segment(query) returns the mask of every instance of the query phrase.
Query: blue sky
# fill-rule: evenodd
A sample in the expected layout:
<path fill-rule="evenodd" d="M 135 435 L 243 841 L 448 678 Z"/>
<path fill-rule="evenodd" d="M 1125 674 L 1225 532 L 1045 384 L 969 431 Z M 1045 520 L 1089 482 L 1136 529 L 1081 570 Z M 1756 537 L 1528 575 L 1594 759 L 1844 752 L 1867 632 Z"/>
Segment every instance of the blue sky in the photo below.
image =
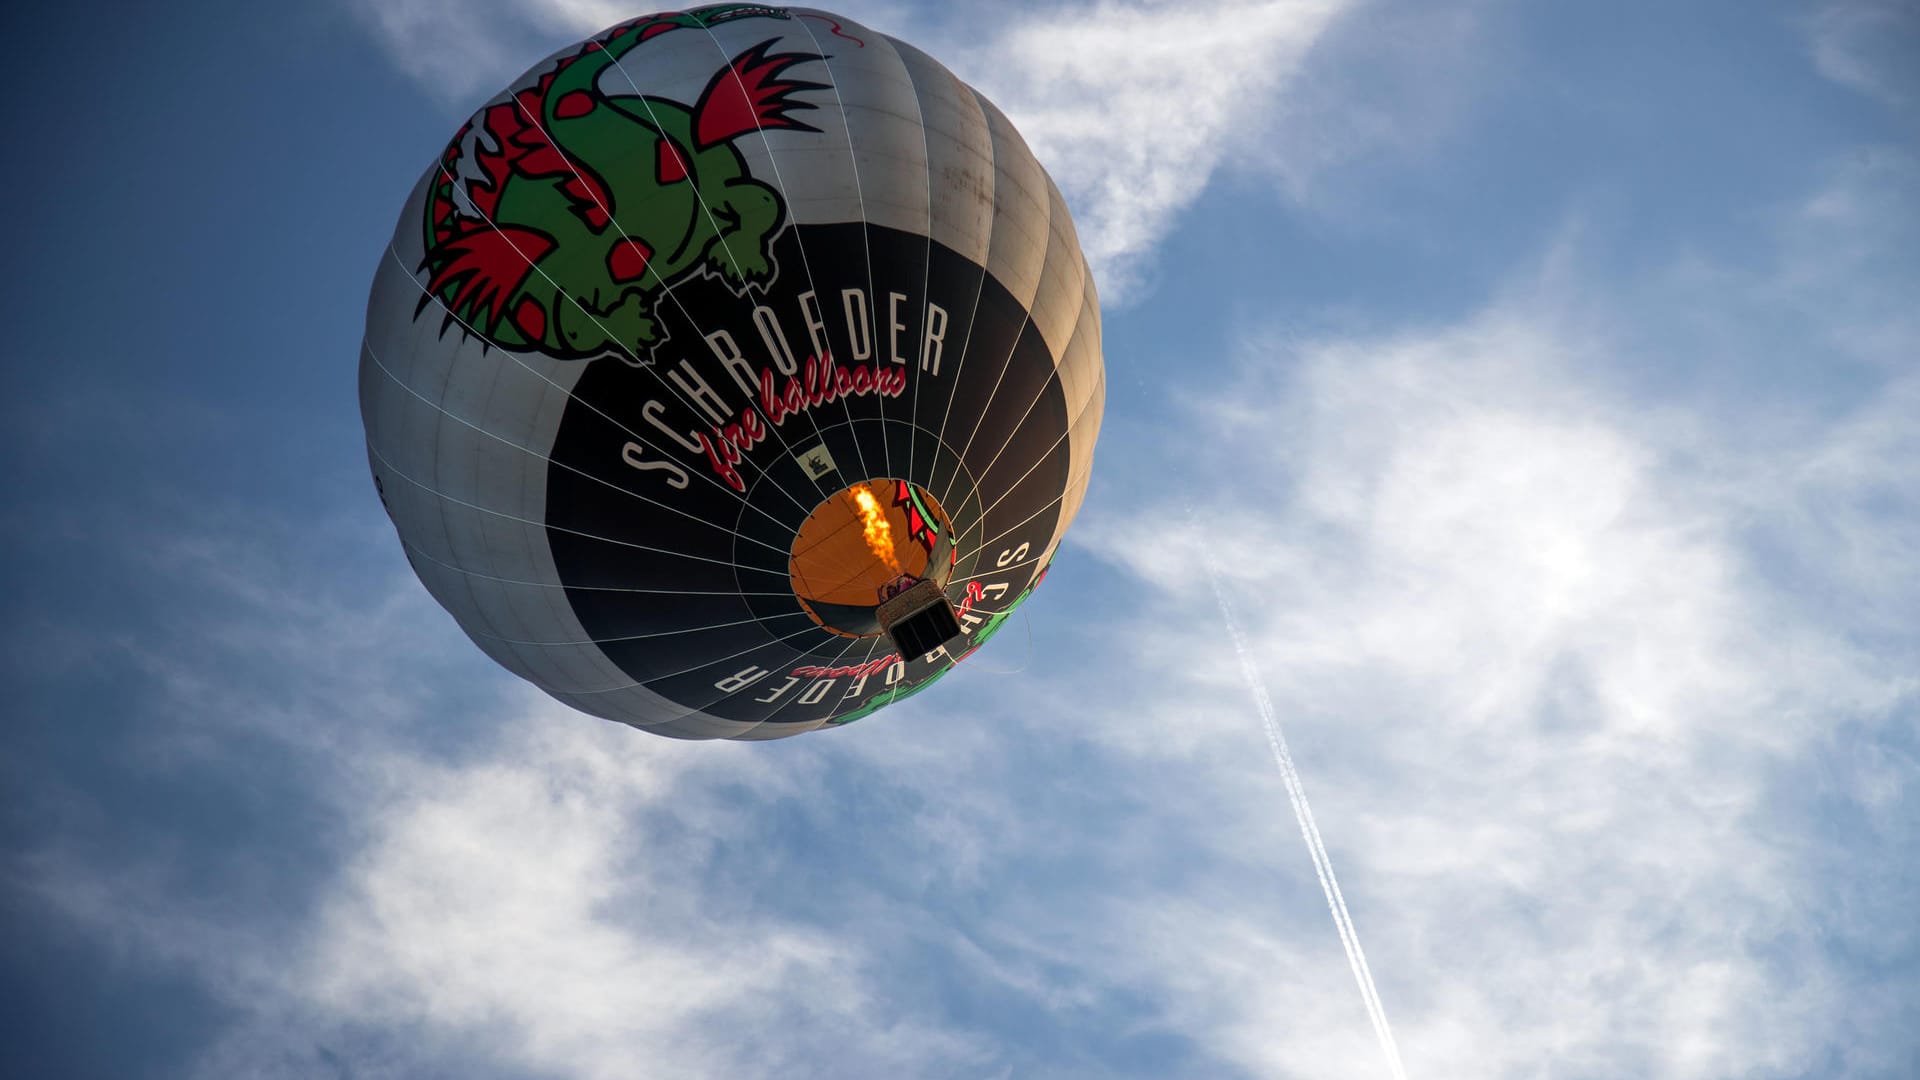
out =
<path fill-rule="evenodd" d="M 1920 19 L 1903 3 L 1532 5 L 1368 2 L 842 5 L 850 16 L 927 49 L 1005 108 L 1065 191 L 1102 286 L 1109 396 L 1092 491 L 1048 581 L 1003 635 L 935 689 L 845 730 L 756 745 L 669 742 L 570 712 L 490 665 L 412 578 L 368 480 L 353 380 L 367 286 L 408 187 L 467 112 L 537 57 L 630 11 L 583 0 L 191 5 L 161 13 L 41 5 L 0 14 L 9 98 L 6 387 L 6 723 L 0 749 L 0 1074 L 69 1077 L 1389 1076 L 1201 567 L 1202 539 L 1219 561 L 1288 736 L 1409 1077 L 1912 1077 L 1920 1069 L 1920 470 Z"/>

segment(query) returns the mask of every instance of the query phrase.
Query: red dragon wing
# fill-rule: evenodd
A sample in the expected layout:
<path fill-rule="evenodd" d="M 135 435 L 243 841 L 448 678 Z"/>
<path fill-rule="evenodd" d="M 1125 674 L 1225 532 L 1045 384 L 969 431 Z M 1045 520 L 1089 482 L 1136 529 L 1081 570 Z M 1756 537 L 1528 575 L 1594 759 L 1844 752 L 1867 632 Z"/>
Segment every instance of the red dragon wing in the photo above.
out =
<path fill-rule="evenodd" d="M 422 309 L 431 297 L 444 301 L 450 314 L 484 336 L 494 332 L 508 298 L 518 291 L 533 271 L 534 263 L 554 248 L 554 241 L 544 233 L 519 227 L 482 227 L 442 243 L 430 255 L 427 266 L 431 271 L 428 287 L 429 296 L 422 299 Z"/>
<path fill-rule="evenodd" d="M 792 110 L 816 108 L 811 103 L 789 100 L 788 96 L 796 91 L 830 89 L 828 84 L 782 79 L 778 76 L 788 68 L 804 62 L 829 59 L 821 54 L 795 52 L 767 55 L 767 50 L 778 39 L 768 39 L 740 53 L 709 82 L 694 108 L 694 135 L 697 147 L 704 149 L 755 130 L 819 131 L 787 114 Z"/>

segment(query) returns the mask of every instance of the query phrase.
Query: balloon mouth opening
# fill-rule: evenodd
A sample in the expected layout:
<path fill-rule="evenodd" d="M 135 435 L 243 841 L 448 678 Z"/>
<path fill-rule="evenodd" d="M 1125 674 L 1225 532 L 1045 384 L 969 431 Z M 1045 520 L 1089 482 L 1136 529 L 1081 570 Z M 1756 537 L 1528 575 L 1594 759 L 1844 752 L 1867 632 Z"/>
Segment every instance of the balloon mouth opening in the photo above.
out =
<path fill-rule="evenodd" d="M 922 488 L 898 478 L 873 478 L 855 483 L 832 493 L 815 507 L 797 531 L 790 551 L 789 572 L 793 592 L 813 622 L 838 635 L 855 639 L 883 634 L 881 607 L 927 582 L 936 593 L 944 587 L 956 560 L 951 525 L 939 503 Z M 925 588 L 921 589 L 915 611 L 925 606 Z"/>

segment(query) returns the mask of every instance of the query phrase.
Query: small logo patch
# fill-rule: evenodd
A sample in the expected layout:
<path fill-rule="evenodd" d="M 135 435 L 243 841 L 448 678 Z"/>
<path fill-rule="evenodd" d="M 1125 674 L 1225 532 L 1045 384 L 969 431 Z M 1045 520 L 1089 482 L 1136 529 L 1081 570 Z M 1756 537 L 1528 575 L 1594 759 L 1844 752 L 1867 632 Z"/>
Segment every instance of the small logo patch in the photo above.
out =
<path fill-rule="evenodd" d="M 821 444 L 796 454 L 795 459 L 807 472 L 809 476 L 817 479 L 837 470 L 834 460 L 825 446 Z"/>

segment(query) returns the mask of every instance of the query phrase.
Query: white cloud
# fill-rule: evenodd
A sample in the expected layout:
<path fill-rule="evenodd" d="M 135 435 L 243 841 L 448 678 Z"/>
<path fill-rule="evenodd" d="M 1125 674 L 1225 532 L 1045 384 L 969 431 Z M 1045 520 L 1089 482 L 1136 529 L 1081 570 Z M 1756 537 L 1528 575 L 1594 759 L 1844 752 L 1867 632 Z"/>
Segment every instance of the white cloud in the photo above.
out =
<path fill-rule="evenodd" d="M 1170 229 L 1174 218 L 1196 200 L 1233 147 L 1246 141 L 1298 73 L 1306 53 L 1350 4 L 1349 0 L 1279 0 L 1265 3 L 1101 3 L 1040 12 L 1012 12 L 984 39 L 959 39 L 945 61 L 1006 111 L 1065 194 L 1105 298 L 1122 299 L 1139 284 L 1140 264 Z"/>
<path fill-rule="evenodd" d="M 367 26 L 397 69 L 418 82 L 442 103 L 455 106 L 475 106 L 481 97 L 492 94 L 551 50 L 635 14 L 633 6 L 608 0 L 347 0 L 357 17 Z"/>
<path fill-rule="evenodd" d="M 1822 75 L 1891 106 L 1908 107 L 1920 101 L 1920 11 L 1902 0 L 1831 0 L 1810 19 L 1810 35 L 1814 62 Z"/>
<path fill-rule="evenodd" d="M 506 753 L 467 767 L 408 766 L 392 799 L 372 816 L 374 831 L 311 930 L 309 959 L 292 990 L 331 1019 L 424 1029 L 484 1044 L 498 1057 L 541 1071 L 584 1077 L 663 1076 L 772 1075 L 832 1042 L 848 1062 L 879 1072 L 923 1073 L 928 1062 L 963 1060 L 979 1050 L 941 1032 L 867 1021 L 888 1016 L 868 985 L 872 957 L 858 935 L 831 933 L 785 915 L 754 888 L 732 897 L 707 875 L 715 847 L 755 844 L 760 822 L 715 805 L 715 787 L 752 786 L 756 802 L 773 798 L 815 771 L 804 758 L 779 772 L 744 747 L 644 745 L 629 731 L 535 707 Z"/>
<path fill-rule="evenodd" d="M 1793 760 L 1820 723 L 1885 707 L 1902 684 L 1828 638 L 1778 617 L 1734 543 L 1736 505 L 1672 466 L 1672 449 L 1622 407 L 1591 398 L 1578 369 L 1605 356 L 1572 346 L 1511 313 L 1498 312 L 1437 336 L 1307 347 L 1282 367 L 1254 345 L 1245 382 L 1203 417 L 1231 435 L 1212 468 L 1246 477 L 1228 502 L 1202 508 L 1255 635 L 1322 819 L 1410 1072 L 1426 1076 L 1529 1076 L 1544 1060 L 1589 1061 L 1601 1073 L 1699 1077 L 1790 1066 L 1814 1044 L 1833 1007 L 1814 983 L 1779 983 L 1754 952 L 1796 920 L 1792 855 L 1750 829 L 1765 809 L 1771 770 Z M 1156 732 L 1176 725 L 1210 767 L 1231 775 L 1254 721 L 1231 678 L 1231 658 L 1201 610 L 1183 649 L 1158 636 L 1145 656 L 1171 680 L 1189 671 L 1220 686 L 1203 700 L 1153 700 L 1140 724 L 1114 737 L 1144 757 L 1158 754 Z M 1080 534 L 1168 598 L 1205 592 L 1177 509 L 1161 505 Z M 1314 1074 L 1332 1048 L 1261 1037 L 1287 987 L 1255 995 L 1230 983 L 1183 1006 L 1220 1024 L 1249 1067 Z M 1243 764 L 1245 801 L 1223 831 L 1251 830 L 1290 855 L 1297 841 L 1252 819 L 1286 816 L 1277 786 Z M 1240 970 L 1238 933 L 1184 964 Z M 1246 416 L 1239 401 L 1293 401 L 1270 414 Z M 1151 898 L 1140 903 L 1151 926 L 1162 918 Z M 1253 924 L 1255 904 L 1232 913 Z"/>
<path fill-rule="evenodd" d="M 222 618 L 147 655 L 165 724 L 138 749 L 154 771 L 224 756 L 227 779 L 242 784 L 265 743 L 288 748 L 317 781 L 327 827 L 345 832 L 345 859 L 337 866 L 287 867 L 261 851 L 199 851 L 183 865 L 177 836 L 115 867 L 89 860 L 60 828 L 14 868 L 15 883 L 112 944 L 126 962 L 188 972 L 241 1020 L 199 1055 L 195 1075 L 305 1076 L 333 1062 L 357 1075 L 410 1076 L 470 1057 L 502 1075 L 706 1077 L 786 1075 L 829 1059 L 863 1075 L 976 1075 L 992 1045 L 895 1007 L 877 989 L 900 975 L 879 952 L 890 916 L 844 926 L 842 907 L 874 906 L 858 889 L 783 897 L 779 868 L 794 857 L 766 843 L 773 810 L 806 797 L 820 779 L 820 756 L 797 744 L 776 760 L 749 744 L 681 744 L 574 714 L 488 671 L 477 655 L 462 666 L 492 683 L 489 715 L 450 715 L 445 672 L 434 702 L 412 702 L 409 719 L 445 722 L 460 744 L 422 751 L 388 711 L 418 680 L 406 661 L 423 642 L 458 640 L 449 625 L 423 633 L 407 619 L 345 616 L 275 575 L 240 544 L 212 542 L 162 545 L 221 552 L 194 564 L 199 584 L 231 586 Z M 280 707 L 262 708 L 243 680 L 220 677 L 238 656 L 284 650 L 302 657 L 279 666 Z M 312 890 L 298 914 L 265 909 L 254 888 L 264 878 Z M 411 583 L 374 610 L 437 614 Z M 384 653 L 399 664 L 342 685 L 330 673 Z M 211 881 L 185 866 L 221 870 Z"/>
<path fill-rule="evenodd" d="M 1692 295 L 1625 304 L 1569 270 L 1566 252 L 1477 317 L 1436 330 L 1314 341 L 1256 334 L 1244 345 L 1237 382 L 1191 403 L 1183 490 L 1144 492 L 1081 523 L 1075 537 L 1145 586 L 1146 623 L 1113 634 L 1115 651 L 1147 672 L 1115 691 L 1136 704 L 1133 722 L 1092 728 L 1102 742 L 1158 771 L 1172 748 L 1217 792 L 1208 844 L 1233 859 L 1295 856 L 1299 845 L 1209 600 L 1185 501 L 1193 499 L 1254 635 L 1411 1075 L 1534 1076 L 1550 1061 L 1576 1075 L 1710 1076 L 1793 1073 L 1818 1066 L 1849 1003 L 1836 988 L 1848 974 L 1819 951 L 1826 888 L 1797 823 L 1775 817 L 1795 773 L 1815 768 L 1835 732 L 1889 738 L 1920 692 L 1909 612 L 1920 608 L 1913 549 L 1920 480 L 1905 464 L 1920 433 L 1918 338 L 1891 314 L 1838 339 L 1816 309 L 1786 341 L 1725 327 L 1753 368 L 1811 338 L 1831 371 L 1869 370 L 1878 390 L 1833 414 L 1811 404 L 1665 400 L 1655 409 L 1621 391 L 1671 353 L 1631 355 L 1649 341 L 1684 352 Z M 1182 1029 L 1210 1028 L 1249 1070 L 1306 1076 L 1380 1068 L 1326 926 L 1262 935 L 1267 901 L 1166 892 L 1135 895 L 1133 916 L 1085 930 L 1138 978 L 1165 980 Z M 1782 279 L 1810 275 L 1795 210 L 1767 272 L 1718 279 L 1720 312 L 1782 293 Z M 1876 799 L 1920 781 L 1875 757 Z M 1848 238 L 1877 259 L 1886 219 L 1874 217 Z M 1109 470 L 1136 477 L 1151 467 L 1110 446 Z M 1878 345 L 1902 344 L 1905 367 L 1883 368 Z M 1810 199 L 1808 213 L 1859 191 L 1843 186 Z M 1830 262 L 1826 288 L 1856 273 L 1852 259 Z M 1118 945 L 1135 938 L 1162 942 L 1158 960 Z M 1299 992 L 1303 962 L 1316 985 L 1333 1003 Z M 1854 859 L 1901 858 L 1864 840 Z M 1150 687 L 1213 687 L 1201 697 Z"/>

